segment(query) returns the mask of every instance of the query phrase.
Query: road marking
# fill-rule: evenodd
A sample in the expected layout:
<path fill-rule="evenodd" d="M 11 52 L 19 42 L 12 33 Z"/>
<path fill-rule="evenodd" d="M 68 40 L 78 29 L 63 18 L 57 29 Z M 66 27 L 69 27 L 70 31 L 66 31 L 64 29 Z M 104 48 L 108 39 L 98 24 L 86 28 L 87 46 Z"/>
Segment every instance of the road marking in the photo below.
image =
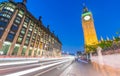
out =
<path fill-rule="evenodd" d="M 42 72 L 35 75 L 33 76 L 38 76 L 48 72 L 56 68 L 61 66 L 62 64 L 61 65 L 51 68 Z"/>
<path fill-rule="evenodd" d="M 34 63 L 41 61 L 47 61 L 54 60 L 67 59 L 71 57 L 62 57 L 60 58 L 54 58 L 48 59 L 50 58 L 46 59 L 40 59 L 36 60 L 32 61 L 34 60 L 28 61 L 27 61 L 21 62 L 23 61 L 15 62 L 4 63 L 0 63 L 0 66 L 13 65 L 21 64 Z M 9 59 L 11 59 L 10 57 Z"/>
<path fill-rule="evenodd" d="M 36 61 L 28 61 L 20 62 L 16 62 L 4 63 L 0 63 L 0 66 L 13 65 L 21 64 L 34 63 L 38 62 L 38 60 Z"/>
<path fill-rule="evenodd" d="M 67 60 L 60 62 L 48 65 L 43 66 L 41 67 L 33 68 L 31 69 L 18 72 L 6 75 L 4 76 L 19 76 L 30 73 L 36 71 L 41 70 L 47 68 L 52 67 L 56 65 L 70 61 L 72 59 L 68 59 L 70 60 Z"/>
<path fill-rule="evenodd" d="M 1 69 L 0 70 L 7 70 L 19 68 L 19 69 L 22 68 L 33 66 L 37 65 L 44 66 L 42 65 L 53 63 L 58 62 L 63 60 L 57 60 L 59 61 L 54 61 L 41 63 L 28 65 L 24 65 L 16 67 L 13 67 Z"/>

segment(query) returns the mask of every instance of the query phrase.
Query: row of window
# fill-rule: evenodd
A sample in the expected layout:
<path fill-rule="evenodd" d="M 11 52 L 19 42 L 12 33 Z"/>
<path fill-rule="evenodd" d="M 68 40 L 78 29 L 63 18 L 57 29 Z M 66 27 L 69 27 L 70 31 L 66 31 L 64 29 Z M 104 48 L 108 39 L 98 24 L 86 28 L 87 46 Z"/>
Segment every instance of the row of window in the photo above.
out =
<path fill-rule="evenodd" d="M 9 20 L 11 16 L 8 14 L 4 13 L 3 15 L 2 13 L 2 16 L 8 18 Z"/>
<path fill-rule="evenodd" d="M 10 3 L 7 3 L 7 7 L 8 6 L 12 8 L 15 9 L 16 6 Z"/>
<path fill-rule="evenodd" d="M 11 28 L 11 30 L 8 35 L 7 40 L 8 40 L 12 41 L 14 38 L 15 34 L 17 31 L 19 27 L 18 25 L 21 23 L 22 18 L 20 18 L 24 16 L 23 15 L 24 13 L 20 11 L 19 11 L 18 15 L 17 15 L 15 20 Z M 28 26 L 27 26 L 30 19 L 27 17 L 26 17 L 24 21 L 25 21 L 21 30 L 20 34 L 25 35 L 26 30 Z M 8 24 L 6 22 L 8 22 L 8 19 L 0 18 L 2 21 L 1 23 L 0 21 L 0 27 L 1 25 L 0 30 L 1 34 L 0 32 L 1 35 L 3 31 L 1 31 L 5 29 L 2 27 L 4 27 Z M 28 32 L 28 33 L 26 40 L 26 42 L 24 43 L 28 44 L 30 39 L 30 37 L 31 36 L 34 25 L 32 22 L 30 25 L 29 31 L 30 31 L 32 32 Z M 7 11 L 7 10 L 14 11 L 9 7 L 5 7 L 4 11 L 6 12 L 1 15 L 8 18 L 10 18 L 10 15 L 12 15 L 12 13 Z M 38 26 L 37 28 L 36 26 L 33 37 L 32 40 L 33 38 L 33 44 L 35 41 L 35 39 L 37 32 L 40 34 L 38 34 L 40 37 L 41 33 L 42 32 L 38 32 Z M 23 39 L 24 36 L 22 37 L 19 36 L 18 38 L 18 42 L 20 42 L 21 43 Z M 45 37 L 46 39 L 48 38 L 46 37 Z M 45 43 L 45 38 L 44 41 Z M 4 20 L 5 22 L 3 22 Z M 27 38 L 28 38 L 29 38 L 28 40 Z M 38 40 L 39 42 L 39 39 Z M 38 43 L 37 44 L 38 46 Z"/>
<path fill-rule="evenodd" d="M 14 12 L 14 9 L 8 6 L 6 7 L 2 8 L 8 10 L 10 10 L 8 11 Z"/>
<path fill-rule="evenodd" d="M 1 22 L 0 20 L 0 26 L 2 27 L 6 27 L 7 26 L 7 22 Z"/>
<path fill-rule="evenodd" d="M 8 19 L 4 18 L 5 17 L 0 17 L 0 39 L 2 37 L 3 33 L 4 32 L 6 27 L 7 27 Z"/>
<path fill-rule="evenodd" d="M 24 38 L 27 28 L 28 23 L 25 21 L 27 17 L 26 17 L 24 21 L 23 25 L 20 32 L 17 42 L 22 43 L 22 39 Z M 23 35 L 22 36 L 22 37 L 19 36 Z M 20 10 L 19 12 L 21 13 Z M 27 43 L 28 45 L 28 42 Z"/>
<path fill-rule="evenodd" d="M 24 13 L 21 9 L 18 13 L 18 16 L 22 18 L 24 14 Z"/>
<path fill-rule="evenodd" d="M 2 13 L 3 13 L 9 14 L 10 16 L 14 13 L 8 10 L 4 9 L 3 8 Z"/>

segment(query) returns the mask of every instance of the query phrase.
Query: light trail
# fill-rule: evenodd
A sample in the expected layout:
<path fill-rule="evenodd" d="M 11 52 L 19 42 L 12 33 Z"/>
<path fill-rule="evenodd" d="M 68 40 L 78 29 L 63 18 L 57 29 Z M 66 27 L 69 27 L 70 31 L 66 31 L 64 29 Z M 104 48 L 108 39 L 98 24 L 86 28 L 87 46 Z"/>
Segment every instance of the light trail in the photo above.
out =
<path fill-rule="evenodd" d="M 46 65 L 52 63 L 63 61 L 64 60 L 60 60 L 56 61 L 46 62 L 36 64 L 26 65 L 24 67 L 24 65 L 16 67 L 12 67 L 8 68 L 0 69 L 0 71 L 3 70 L 8 70 L 12 69 L 16 69 L 20 68 L 18 69 L 22 68 L 34 66 L 38 66 L 41 65 L 39 66 Z"/>
<path fill-rule="evenodd" d="M 32 63 L 36 63 L 40 61 L 37 60 L 35 61 L 27 61 L 21 62 L 23 61 L 18 62 L 14 62 L 6 63 L 0 63 L 0 66 L 13 65 L 23 64 Z"/>
<path fill-rule="evenodd" d="M 51 67 L 64 63 L 69 61 L 73 59 L 68 59 L 70 60 L 67 60 L 60 62 L 48 65 L 47 65 L 40 67 L 30 69 L 18 72 L 6 75 L 4 76 L 18 76 L 26 74 L 40 70 Z"/>

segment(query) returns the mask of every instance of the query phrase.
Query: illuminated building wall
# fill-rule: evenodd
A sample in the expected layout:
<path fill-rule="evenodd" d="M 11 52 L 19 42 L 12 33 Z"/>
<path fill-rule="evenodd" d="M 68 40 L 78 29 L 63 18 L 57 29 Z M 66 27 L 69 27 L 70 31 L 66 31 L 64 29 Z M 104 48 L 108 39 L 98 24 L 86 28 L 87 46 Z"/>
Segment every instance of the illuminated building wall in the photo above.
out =
<path fill-rule="evenodd" d="M 98 43 L 98 41 L 95 29 L 94 25 L 94 21 L 92 15 L 93 14 L 89 11 L 88 10 L 86 7 L 84 7 L 82 17 L 82 28 L 83 26 L 84 39 L 85 45 L 94 45 Z"/>
<path fill-rule="evenodd" d="M 19 2 L 17 3 L 12 0 L 7 1 L 9 2 L 4 2 L 0 3 L 0 55 L 17 56 L 50 56 L 57 56 L 61 53 L 61 49 L 62 45 L 59 39 L 55 35 L 55 34 L 50 31 L 49 27 L 46 28 L 42 23 L 40 19 L 38 21 L 26 8 L 26 2 Z M 56 52 L 56 54 L 53 53 Z M 22 0 L 25 1 L 27 0 Z M 55 45 L 57 46 L 54 46 Z"/>

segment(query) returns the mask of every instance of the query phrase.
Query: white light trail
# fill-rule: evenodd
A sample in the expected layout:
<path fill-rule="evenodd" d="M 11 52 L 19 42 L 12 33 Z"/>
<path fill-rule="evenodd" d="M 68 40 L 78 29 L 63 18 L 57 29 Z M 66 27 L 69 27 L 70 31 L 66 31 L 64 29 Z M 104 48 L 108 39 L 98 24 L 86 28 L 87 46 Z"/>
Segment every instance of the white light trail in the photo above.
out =
<path fill-rule="evenodd" d="M 35 61 L 26 61 L 16 62 L 4 63 L 0 63 L 0 66 L 13 65 L 24 64 L 31 63 L 35 63 L 39 61 L 37 60 Z"/>
<path fill-rule="evenodd" d="M 47 65 L 40 67 L 30 69 L 18 72 L 6 75 L 4 76 L 19 76 L 33 72 L 47 68 L 55 66 L 69 61 L 72 59 L 68 59 L 70 60 L 67 60 L 60 62 L 48 65 Z"/>
<path fill-rule="evenodd" d="M 44 65 L 46 65 L 52 63 L 54 63 L 62 61 L 63 60 L 59 60 L 57 61 L 53 61 L 40 63 L 28 65 L 24 65 L 15 67 L 10 68 L 12 67 L 8 68 L 0 69 L 1 70 L 7 70 L 19 68 L 19 69 L 22 68 L 34 66 L 36 66 L 41 65 L 39 66 Z"/>

